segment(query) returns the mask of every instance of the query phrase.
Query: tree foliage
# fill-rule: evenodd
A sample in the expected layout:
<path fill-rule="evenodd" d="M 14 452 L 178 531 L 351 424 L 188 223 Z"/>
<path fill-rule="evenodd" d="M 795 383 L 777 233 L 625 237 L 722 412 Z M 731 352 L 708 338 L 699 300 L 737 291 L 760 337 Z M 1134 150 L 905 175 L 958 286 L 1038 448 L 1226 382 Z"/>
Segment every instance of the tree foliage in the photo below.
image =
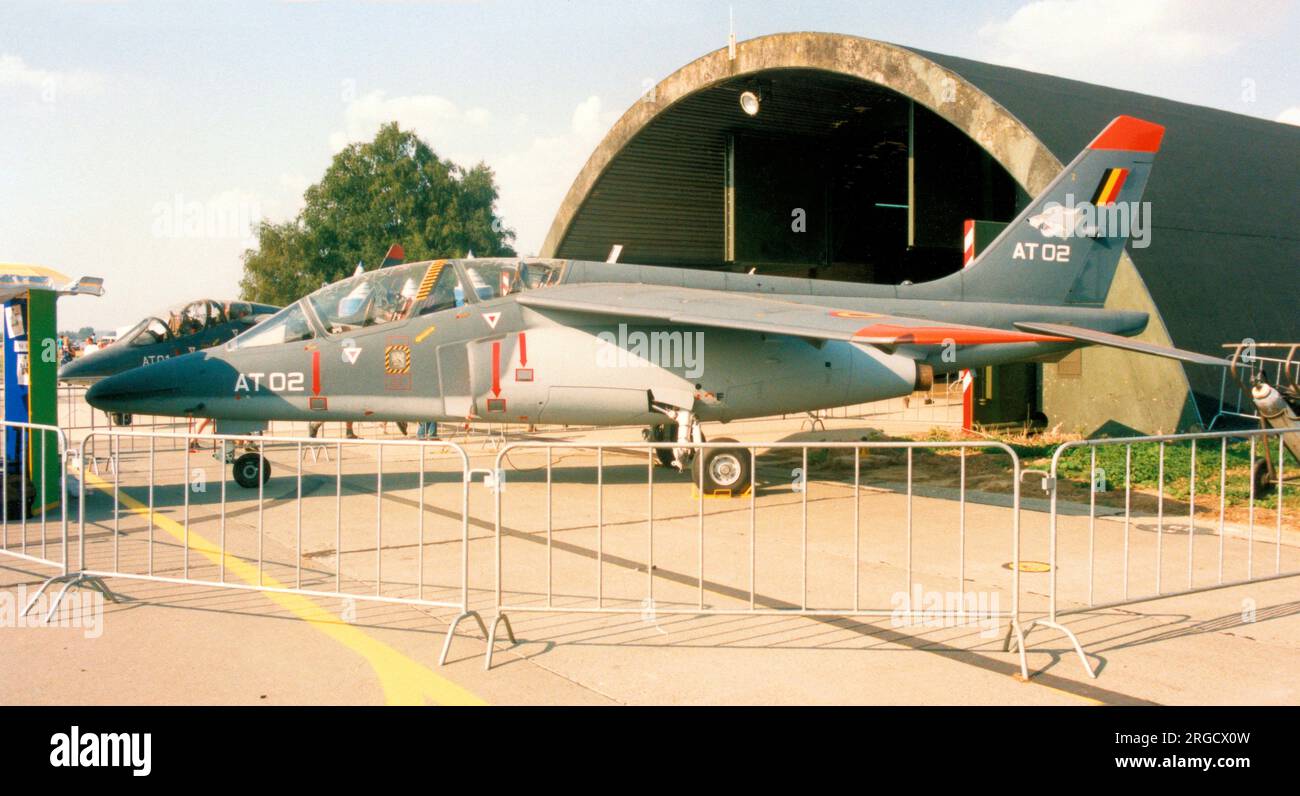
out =
<path fill-rule="evenodd" d="M 351 274 L 360 260 L 369 268 L 377 267 L 391 243 L 402 244 L 408 261 L 445 257 L 513 255 L 513 230 L 506 229 L 493 210 L 498 194 L 492 170 L 483 162 L 469 169 L 439 158 L 429 145 L 393 122 L 382 127 L 372 142 L 352 144 L 336 155 L 321 180 L 305 191 L 305 207 L 294 219 L 282 223 L 260 222 L 257 248 L 244 251 L 241 289 L 244 299 L 282 305 Z"/>

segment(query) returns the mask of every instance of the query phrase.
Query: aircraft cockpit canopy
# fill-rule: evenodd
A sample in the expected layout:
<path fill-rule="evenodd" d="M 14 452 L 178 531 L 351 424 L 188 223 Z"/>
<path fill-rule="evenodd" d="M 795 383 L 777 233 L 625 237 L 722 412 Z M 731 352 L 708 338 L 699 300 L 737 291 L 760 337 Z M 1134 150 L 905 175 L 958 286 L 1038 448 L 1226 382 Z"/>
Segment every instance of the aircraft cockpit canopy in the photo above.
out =
<path fill-rule="evenodd" d="M 470 290 L 466 288 L 452 263 L 442 260 L 378 269 L 322 288 L 307 299 L 317 317 L 331 335 L 359 328 L 395 322 L 463 305 L 468 301 L 485 301 L 513 293 L 545 287 L 557 283 L 562 273 L 562 265 L 523 260 L 485 259 L 463 261 L 462 265 Z"/>
<path fill-rule="evenodd" d="M 149 315 L 121 337 L 119 341 L 126 345 L 139 346 L 152 345 L 198 333 L 214 325 L 250 316 L 254 311 L 253 304 L 241 301 L 219 302 L 207 298 L 171 306 L 162 312 Z"/>

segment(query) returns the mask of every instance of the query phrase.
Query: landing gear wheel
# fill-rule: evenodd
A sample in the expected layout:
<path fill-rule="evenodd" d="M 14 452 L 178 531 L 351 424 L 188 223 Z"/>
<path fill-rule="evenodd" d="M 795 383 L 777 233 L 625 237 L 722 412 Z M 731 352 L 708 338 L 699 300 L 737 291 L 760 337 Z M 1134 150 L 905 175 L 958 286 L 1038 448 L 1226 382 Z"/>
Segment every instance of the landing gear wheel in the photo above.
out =
<path fill-rule="evenodd" d="M 271 466 L 259 453 L 245 453 L 237 458 L 233 465 L 233 477 L 240 486 L 248 489 L 255 488 L 259 485 L 258 476 L 261 472 L 261 484 L 269 481 Z"/>
<path fill-rule="evenodd" d="M 110 424 L 114 426 L 131 426 L 133 421 L 132 414 L 112 412 L 109 415 Z"/>
<path fill-rule="evenodd" d="M 1270 471 L 1269 463 L 1265 458 L 1260 458 L 1255 461 L 1252 471 L 1252 481 L 1254 485 L 1254 493 L 1256 498 L 1261 497 L 1272 488 L 1275 484 Z"/>
<path fill-rule="evenodd" d="M 708 448 L 699 452 L 692 461 L 692 478 L 697 487 L 702 484 L 704 494 L 728 494 L 732 496 L 738 496 L 746 492 L 752 485 L 751 458 L 749 449 L 741 447 Z M 731 439 L 719 439 L 718 442 L 735 442 Z"/>

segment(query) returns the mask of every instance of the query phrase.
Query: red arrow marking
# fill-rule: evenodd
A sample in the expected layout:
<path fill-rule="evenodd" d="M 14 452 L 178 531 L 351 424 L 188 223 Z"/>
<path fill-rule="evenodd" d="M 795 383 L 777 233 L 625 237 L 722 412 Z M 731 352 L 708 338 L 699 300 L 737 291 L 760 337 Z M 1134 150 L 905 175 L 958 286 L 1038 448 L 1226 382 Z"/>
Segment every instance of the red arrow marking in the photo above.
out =
<path fill-rule="evenodd" d="M 527 366 L 527 356 L 526 333 L 521 332 L 519 336 L 520 360 L 521 366 Z"/>
<path fill-rule="evenodd" d="M 313 395 L 319 395 L 321 387 L 320 380 L 320 352 L 317 350 L 312 352 L 312 387 Z"/>
<path fill-rule="evenodd" d="M 492 392 L 495 398 L 500 395 L 500 382 L 499 378 L 500 358 L 500 342 L 498 341 L 492 343 Z"/>

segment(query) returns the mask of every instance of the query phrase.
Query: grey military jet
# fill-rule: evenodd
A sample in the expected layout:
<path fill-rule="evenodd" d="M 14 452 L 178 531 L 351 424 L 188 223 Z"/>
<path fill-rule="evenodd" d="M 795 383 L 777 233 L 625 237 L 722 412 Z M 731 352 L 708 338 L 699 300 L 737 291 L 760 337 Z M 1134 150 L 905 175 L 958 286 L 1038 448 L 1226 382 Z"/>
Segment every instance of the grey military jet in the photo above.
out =
<path fill-rule="evenodd" d="M 280 307 L 241 301 L 219 301 L 208 299 L 197 299 L 147 316 L 132 327 L 113 343 L 102 349 L 92 349 L 61 367 L 58 374 L 59 381 L 76 384 L 90 384 L 112 375 L 161 360 L 222 344 L 278 312 Z"/>
<path fill-rule="evenodd" d="M 1107 220 L 1136 210 L 1165 128 L 1123 116 L 1107 126 L 967 269 L 929 283 L 896 285 L 864 284 L 614 263 L 531 259 L 473 259 L 418 262 L 375 270 L 326 286 L 220 348 L 184 355 L 106 379 L 89 390 L 88 401 L 103 410 L 217 418 L 219 430 L 238 434 L 259 429 L 269 419 L 302 420 L 508 421 L 522 423 L 641 425 L 666 444 L 660 460 L 693 474 L 708 492 L 742 493 L 751 483 L 749 452 L 738 446 L 702 449 L 702 423 L 809 411 L 906 395 L 929 386 L 935 374 L 1002 363 L 1057 358 L 1082 345 L 1098 344 L 1216 365 L 1220 359 L 1126 339 L 1145 329 L 1147 314 L 1102 307 L 1130 229 Z M 253 487 L 270 472 L 254 453 L 234 462 L 239 484 Z"/>

